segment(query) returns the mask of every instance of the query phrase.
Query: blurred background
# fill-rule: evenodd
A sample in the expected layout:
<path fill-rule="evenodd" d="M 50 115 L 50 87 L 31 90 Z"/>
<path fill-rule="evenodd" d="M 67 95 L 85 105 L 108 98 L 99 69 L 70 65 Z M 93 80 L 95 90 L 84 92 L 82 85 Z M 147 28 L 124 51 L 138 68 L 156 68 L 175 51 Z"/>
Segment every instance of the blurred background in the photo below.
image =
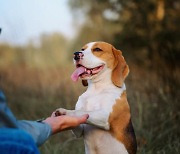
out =
<path fill-rule="evenodd" d="M 86 88 L 79 83 L 73 83 L 70 78 L 74 68 L 72 60 L 73 56 L 73 52 L 80 50 L 83 45 L 92 41 L 106 41 L 112 44 L 118 49 L 122 50 L 124 56 L 130 68 L 130 73 L 126 81 L 128 99 L 131 107 L 132 119 L 137 138 L 139 154 L 173 154 L 180 153 L 180 98 L 180 72 L 179 68 L 180 64 L 180 1 L 176 0 L 167 1 L 163 0 L 148 0 L 144 1 L 136 0 L 55 0 L 33 0 L 29 1 L 11 0 L 0 0 L 0 27 L 2 31 L 0 35 L 0 87 L 5 92 L 9 106 L 11 107 L 16 116 L 20 119 L 26 119 L 35 120 L 40 118 L 49 116 L 56 108 L 63 107 L 69 109 L 73 109 L 79 96 Z M 41 153 L 46 154 L 83 154 L 84 150 L 83 139 L 76 140 L 69 130 L 52 137 L 40 149 Z"/>

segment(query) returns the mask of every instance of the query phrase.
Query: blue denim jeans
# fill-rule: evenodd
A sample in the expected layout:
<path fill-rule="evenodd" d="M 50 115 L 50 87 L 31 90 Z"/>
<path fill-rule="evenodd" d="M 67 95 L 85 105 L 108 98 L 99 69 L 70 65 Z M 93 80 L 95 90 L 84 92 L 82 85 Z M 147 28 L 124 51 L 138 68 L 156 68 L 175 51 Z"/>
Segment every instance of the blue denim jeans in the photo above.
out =
<path fill-rule="evenodd" d="M 39 152 L 37 146 L 36 146 L 34 141 L 30 135 L 24 131 L 19 129 L 9 128 L 0 128 L 0 154 L 39 154 Z"/>

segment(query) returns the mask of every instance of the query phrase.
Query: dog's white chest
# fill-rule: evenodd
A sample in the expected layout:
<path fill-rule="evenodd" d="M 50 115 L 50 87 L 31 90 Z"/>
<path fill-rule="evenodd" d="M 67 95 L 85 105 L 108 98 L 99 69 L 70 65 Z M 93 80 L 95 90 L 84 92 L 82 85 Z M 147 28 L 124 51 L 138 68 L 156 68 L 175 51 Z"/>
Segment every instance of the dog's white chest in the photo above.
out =
<path fill-rule="evenodd" d="M 96 153 L 105 154 L 113 153 L 122 154 L 127 154 L 127 151 L 122 143 L 118 141 L 111 135 L 109 131 L 105 131 L 94 126 L 88 125 L 84 125 L 84 136 L 86 153 L 88 154 L 92 154 Z M 99 117 L 103 117 L 102 113 L 101 115 L 101 111 L 106 111 L 104 112 L 110 114 L 112 111 L 113 106 L 116 102 L 116 99 L 119 99 L 122 93 L 125 89 L 125 85 L 124 88 L 121 89 L 117 88 L 113 88 L 108 90 L 100 91 L 102 92 L 92 91 L 87 91 L 79 97 L 79 99 L 76 105 L 76 110 L 91 111 L 99 111 L 97 116 Z M 99 121 L 95 122 L 98 123 Z M 108 123 L 108 118 L 107 121 Z"/>
<path fill-rule="evenodd" d="M 101 109 L 110 113 L 114 104 L 117 98 L 118 99 L 120 97 L 121 93 L 120 91 L 115 91 L 105 90 L 107 91 L 97 92 L 86 92 L 80 96 L 78 101 L 76 105 L 76 110 L 83 110 L 88 111 L 101 110 Z"/>

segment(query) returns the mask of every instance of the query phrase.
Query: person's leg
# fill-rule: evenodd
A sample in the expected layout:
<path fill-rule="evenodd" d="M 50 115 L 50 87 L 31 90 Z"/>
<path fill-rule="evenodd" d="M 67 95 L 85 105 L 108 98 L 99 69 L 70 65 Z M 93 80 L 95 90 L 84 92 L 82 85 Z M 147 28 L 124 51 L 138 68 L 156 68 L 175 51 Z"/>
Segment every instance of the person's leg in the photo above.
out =
<path fill-rule="evenodd" d="M 0 154 L 39 154 L 38 148 L 37 147 L 34 142 L 34 141 L 31 136 L 27 133 L 19 129 L 5 128 L 0 128 Z"/>

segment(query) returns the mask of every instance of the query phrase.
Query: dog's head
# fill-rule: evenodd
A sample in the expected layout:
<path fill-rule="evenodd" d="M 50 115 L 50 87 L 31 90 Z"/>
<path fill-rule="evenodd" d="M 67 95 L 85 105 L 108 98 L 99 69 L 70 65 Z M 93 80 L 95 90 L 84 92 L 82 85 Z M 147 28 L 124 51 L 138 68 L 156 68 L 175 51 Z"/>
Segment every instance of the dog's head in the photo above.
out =
<path fill-rule="evenodd" d="M 114 47 L 112 45 L 105 42 L 91 42 L 82 47 L 82 48 L 79 52 L 75 52 L 74 55 L 74 61 L 76 66 L 76 70 L 74 72 L 71 77 L 73 81 L 77 81 L 79 77 L 82 78 L 83 84 L 86 85 L 86 80 L 92 80 L 103 73 L 103 72 L 111 70 L 110 72 L 111 74 L 111 79 L 113 84 L 118 87 L 121 87 L 123 83 L 129 72 L 129 68 L 123 56 L 122 57 L 122 52 Z"/>

